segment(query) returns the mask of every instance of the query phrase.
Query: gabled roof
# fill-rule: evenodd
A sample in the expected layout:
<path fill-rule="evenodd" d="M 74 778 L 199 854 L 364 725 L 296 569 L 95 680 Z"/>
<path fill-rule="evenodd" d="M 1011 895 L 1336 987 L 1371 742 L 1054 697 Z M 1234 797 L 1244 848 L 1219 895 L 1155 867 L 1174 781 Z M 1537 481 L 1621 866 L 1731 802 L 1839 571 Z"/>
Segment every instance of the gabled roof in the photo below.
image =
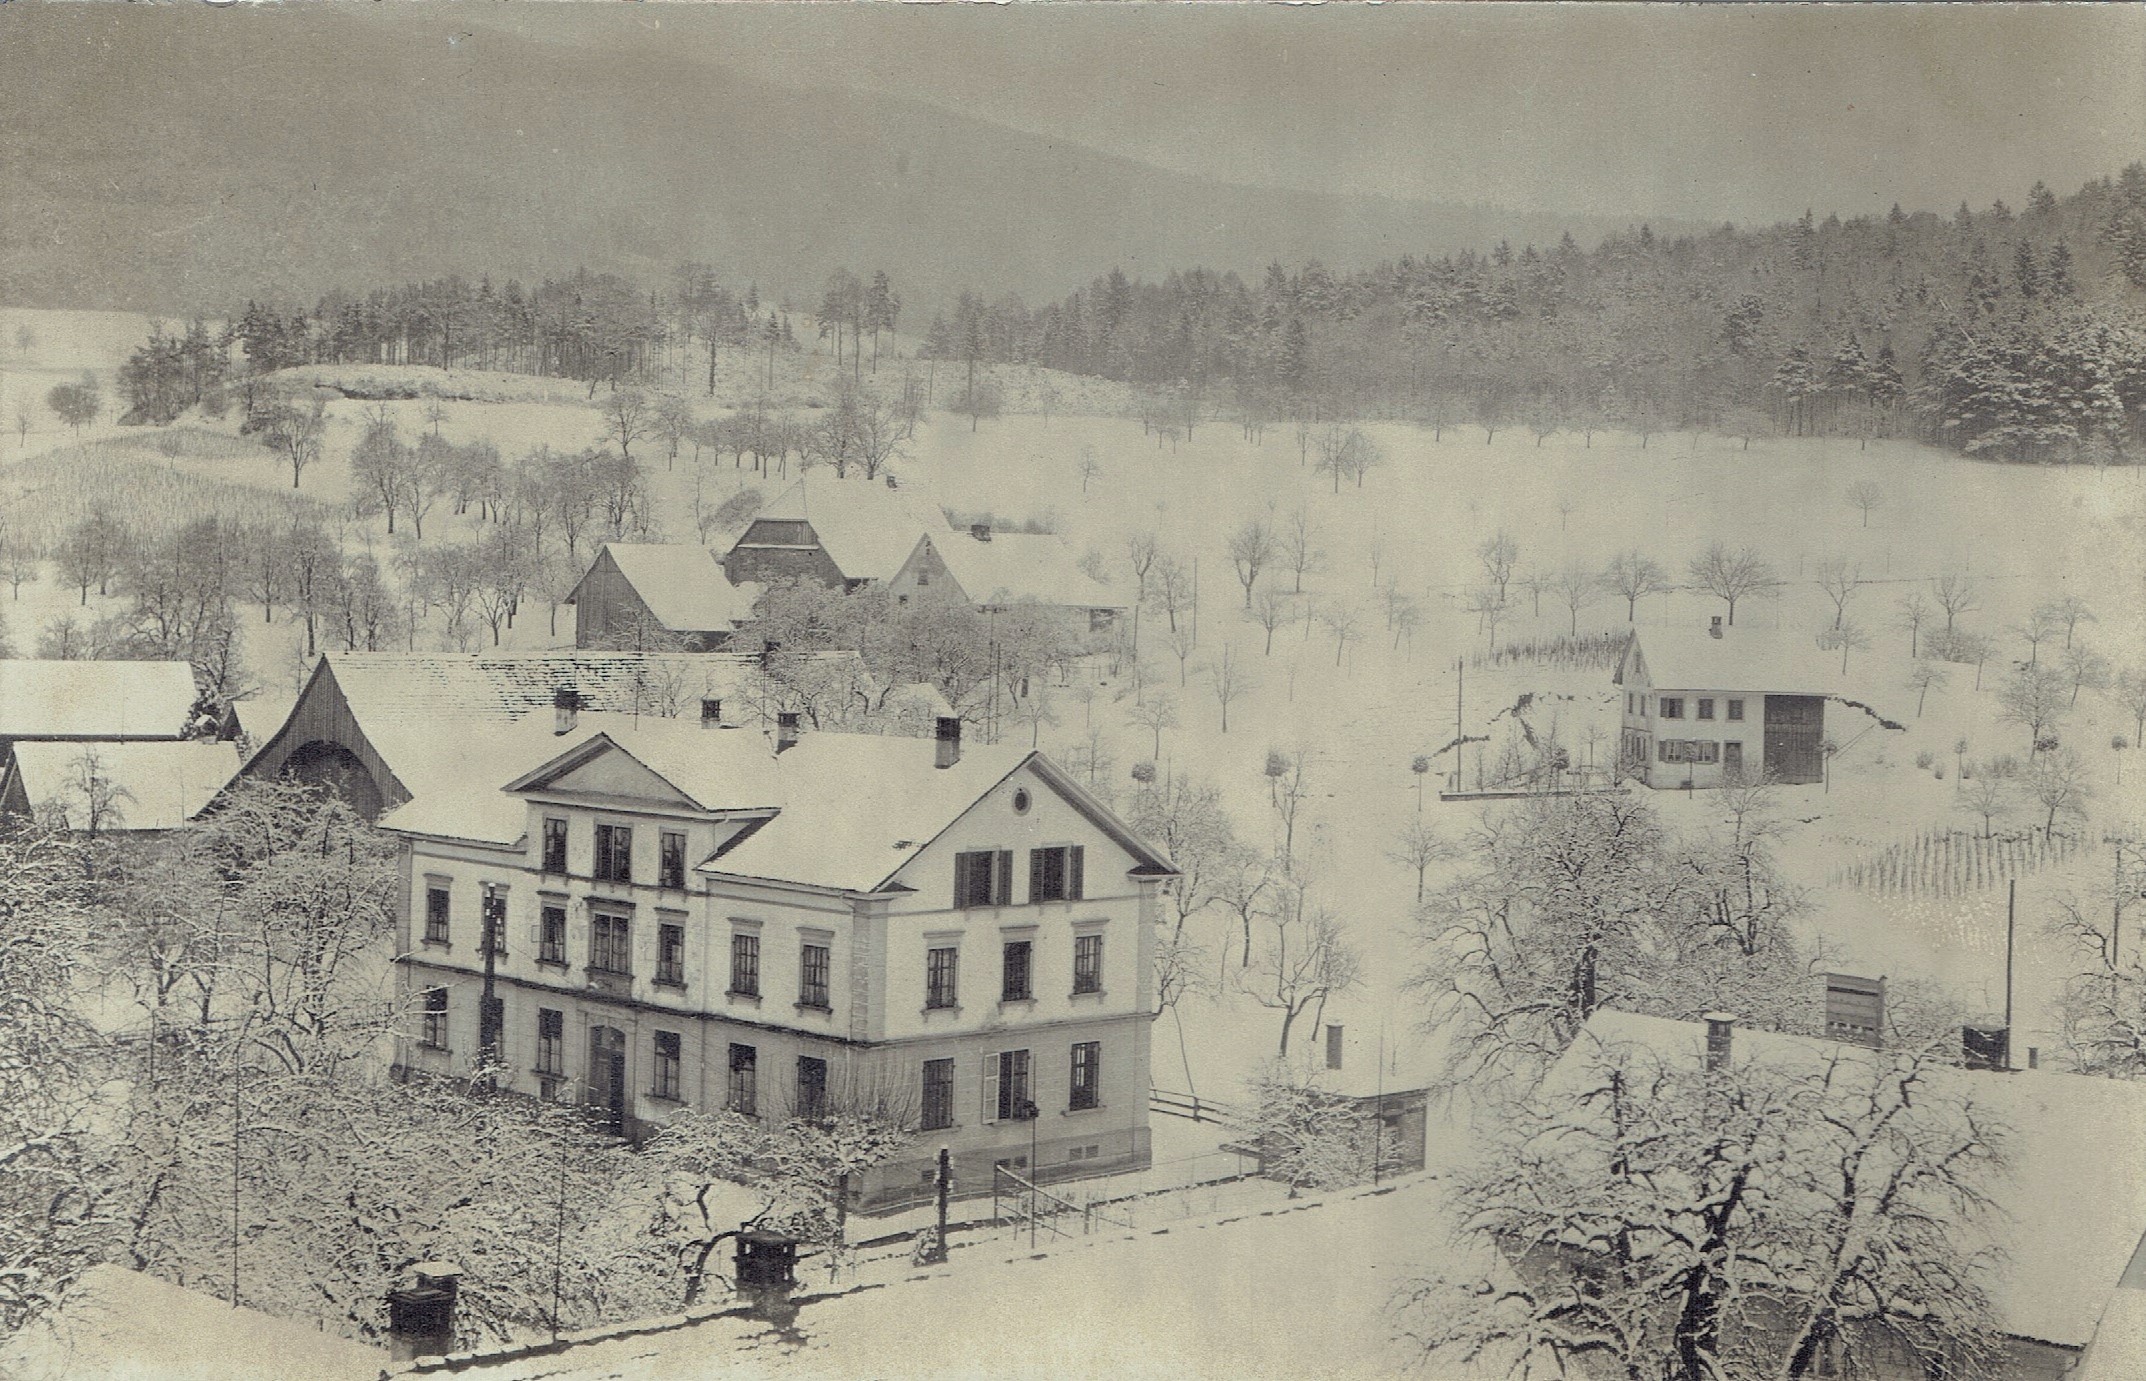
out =
<path fill-rule="evenodd" d="M 2006 1258 L 1991 1285 L 1998 1325 L 2009 1334 L 2074 1347 L 2084 1346 L 2146 1231 L 2146 1169 L 2135 1153 L 2146 1140 L 2146 1087 L 2134 1082 L 2035 1070 L 2000 1072 L 1944 1068 L 1930 1076 L 1970 1091 L 1976 1103 L 2008 1124 L 2010 1173 L 1986 1186 L 1998 1212 L 1991 1226 Z M 1577 1093 L 1596 1073 L 1589 1064 L 1594 1050 L 1624 1046 L 1639 1047 L 1662 1059 L 1694 1068 L 1705 1059 L 1706 1025 L 1599 1009 L 1544 1083 L 1545 1090 Z M 1734 1059 L 1816 1065 L 1836 1058 L 1875 1058 L 1875 1052 L 1827 1040 L 1738 1027 L 1733 1036 Z"/>
<path fill-rule="evenodd" d="M 1083 571 L 1072 549 L 1056 534 L 994 532 L 988 541 L 960 533 L 933 542 L 940 556 L 970 602 L 981 605 L 1004 605 L 1023 602 L 1083 608 L 1123 608 L 1123 602 L 1108 585 Z"/>
<path fill-rule="evenodd" d="M 1170 862 L 1038 752 L 1005 745 L 965 747 L 958 761 L 946 768 L 936 768 L 936 744 L 922 739 L 824 733 L 807 735 L 778 759 L 784 793 L 781 811 L 763 825 L 736 838 L 700 868 L 706 872 L 862 892 L 883 891 L 905 865 L 989 792 L 1025 765 L 1135 857 L 1137 870 L 1148 876 L 1174 873 Z"/>
<path fill-rule="evenodd" d="M 171 830 L 184 824 L 236 775 L 240 762 L 236 745 L 230 742 L 178 741 L 78 742 L 24 742 L 13 745 L 11 772 L 19 775 L 22 796 L 34 811 L 48 806 L 61 812 L 70 828 L 87 828 L 87 799 L 75 783 L 82 777 L 84 755 L 94 756 L 94 770 L 115 791 L 110 821 L 100 822 L 100 829 L 115 832 Z"/>
<path fill-rule="evenodd" d="M 197 695 L 192 668 L 183 661 L 51 661 L 0 659 L 0 739 L 58 739 L 181 738 Z"/>
<path fill-rule="evenodd" d="M 609 543 L 602 548 L 598 560 L 606 553 L 655 618 L 666 629 L 679 632 L 729 631 L 739 622 L 749 619 L 763 587 L 752 583 L 733 586 L 719 564 L 717 551 L 700 545 Z M 576 604 L 582 588 L 579 582 L 565 603 Z"/>
<path fill-rule="evenodd" d="M 623 751 L 703 811 L 768 810 L 781 804 L 782 794 L 776 758 L 763 734 L 743 730 L 706 728 L 684 720 L 600 715 L 582 717 L 568 738 L 575 745 L 502 786 L 509 793 L 541 792 L 606 750 Z"/>
<path fill-rule="evenodd" d="M 945 538 L 953 532 L 938 508 L 928 502 L 870 480 L 822 477 L 799 481 L 754 515 L 754 520 L 808 522 L 823 549 L 846 578 L 884 580 L 892 579 L 924 535 Z"/>
<path fill-rule="evenodd" d="M 1860 693 L 1852 675 L 1842 676 L 1840 653 L 1819 648 L 1815 635 L 1745 628 L 1724 628 L 1722 638 L 1714 638 L 1704 629 L 1653 627 L 1638 630 L 1617 675 L 1620 685 L 1634 676 L 1635 663 L 1645 671 L 1642 679 L 1656 691 L 1705 690 L 1784 694 L 1829 695 Z"/>

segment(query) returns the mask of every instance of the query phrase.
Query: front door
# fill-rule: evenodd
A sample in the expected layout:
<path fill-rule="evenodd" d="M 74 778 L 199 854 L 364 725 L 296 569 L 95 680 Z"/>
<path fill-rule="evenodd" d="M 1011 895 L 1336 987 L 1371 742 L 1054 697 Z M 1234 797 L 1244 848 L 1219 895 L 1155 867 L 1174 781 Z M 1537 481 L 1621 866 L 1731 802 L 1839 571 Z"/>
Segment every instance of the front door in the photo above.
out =
<path fill-rule="evenodd" d="M 625 1128 L 626 1082 L 625 1042 L 623 1032 L 606 1026 L 595 1026 L 590 1029 L 589 1055 L 588 1104 L 613 1133 L 623 1134 Z"/>
<path fill-rule="evenodd" d="M 1723 775 L 1726 782 L 1733 783 L 1741 781 L 1743 773 L 1743 744 L 1739 741 L 1728 741 L 1723 743 L 1722 752 Z"/>

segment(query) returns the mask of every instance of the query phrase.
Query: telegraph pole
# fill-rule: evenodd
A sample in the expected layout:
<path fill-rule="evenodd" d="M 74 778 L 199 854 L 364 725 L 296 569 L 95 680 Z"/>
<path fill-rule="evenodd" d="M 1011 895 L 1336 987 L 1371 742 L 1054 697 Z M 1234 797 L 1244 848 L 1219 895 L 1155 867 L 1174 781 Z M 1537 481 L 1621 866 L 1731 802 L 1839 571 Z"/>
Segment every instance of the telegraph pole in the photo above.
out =
<path fill-rule="evenodd" d="M 2014 986 L 2014 949 L 2016 910 L 2016 878 L 2009 878 L 2008 882 L 2004 1020 L 2005 1034 L 2005 1068 L 2009 1069 L 2013 1066 L 2011 1058 Z"/>

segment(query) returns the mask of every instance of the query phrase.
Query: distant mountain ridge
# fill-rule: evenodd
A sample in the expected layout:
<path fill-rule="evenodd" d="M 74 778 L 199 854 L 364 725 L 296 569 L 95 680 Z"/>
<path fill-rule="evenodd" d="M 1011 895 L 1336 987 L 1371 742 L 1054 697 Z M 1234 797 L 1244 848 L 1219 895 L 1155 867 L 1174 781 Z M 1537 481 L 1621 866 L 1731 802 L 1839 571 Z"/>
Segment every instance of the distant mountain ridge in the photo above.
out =
<path fill-rule="evenodd" d="M 436 33 L 313 13 L 304 29 L 264 14 L 87 7 L 20 7 L 0 18 L 0 79 L 12 93 L 10 137 L 0 148 L 0 303 L 176 312 L 224 309 L 248 297 L 308 303 L 324 292 L 455 273 L 532 278 L 584 265 L 653 282 L 688 258 L 712 263 L 726 279 L 805 299 L 833 267 L 886 268 L 918 319 L 965 287 L 1051 298 L 1115 266 L 1154 278 L 1191 263 L 1251 273 L 1273 260 L 1353 267 L 1388 258 L 1575 236 L 1587 242 L 1628 222 L 1246 187 L 1196 178 L 908 101 L 842 91 L 802 92 L 682 58 L 653 59 L 527 41 L 490 31 L 441 43 Z"/>

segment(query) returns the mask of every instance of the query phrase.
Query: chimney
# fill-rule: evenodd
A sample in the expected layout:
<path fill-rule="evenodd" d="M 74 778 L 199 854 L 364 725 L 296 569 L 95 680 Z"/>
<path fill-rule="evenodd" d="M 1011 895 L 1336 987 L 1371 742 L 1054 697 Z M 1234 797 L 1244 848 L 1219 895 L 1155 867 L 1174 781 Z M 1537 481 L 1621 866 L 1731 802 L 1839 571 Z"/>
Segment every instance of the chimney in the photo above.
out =
<path fill-rule="evenodd" d="M 700 701 L 700 723 L 703 728 L 720 727 L 722 720 L 722 701 L 718 698 L 704 698 Z"/>
<path fill-rule="evenodd" d="M 409 1363 L 421 1357 L 447 1355 L 455 1350 L 455 1315 L 461 1269 L 452 1263 L 429 1261 L 416 1264 L 410 1271 L 410 1283 L 389 1291 L 387 1298 L 391 1355 L 395 1363 Z"/>
<path fill-rule="evenodd" d="M 566 735 L 575 728 L 581 703 L 578 693 L 573 687 L 561 687 L 555 693 L 554 700 L 555 722 L 554 735 Z"/>
<path fill-rule="evenodd" d="M 778 639 L 766 639 L 758 658 L 760 669 L 764 672 L 770 668 L 774 659 L 779 652 L 781 645 Z"/>
<path fill-rule="evenodd" d="M 1718 639 L 1723 638 L 1723 621 L 1721 616 L 1716 615 L 1711 617 L 1709 632 L 1711 638 Z"/>
<path fill-rule="evenodd" d="M 779 712 L 777 716 L 777 732 L 775 746 L 775 753 L 779 754 L 795 746 L 800 736 L 800 716 L 798 712 Z"/>
<path fill-rule="evenodd" d="M 992 540 L 992 526 L 987 522 L 975 523 L 970 526 L 970 536 L 980 542 L 988 542 Z"/>
<path fill-rule="evenodd" d="M 1713 1011 L 1704 1014 L 1703 1019 L 1706 1024 L 1706 1069 L 1711 1072 L 1723 1071 L 1728 1067 L 1732 1050 L 1732 1038 L 1735 1015 L 1724 1011 Z"/>
<path fill-rule="evenodd" d="M 939 769 L 949 768 L 959 761 L 961 753 L 961 720 L 957 717 L 938 717 L 935 722 L 935 738 L 936 742 L 935 765 Z"/>

